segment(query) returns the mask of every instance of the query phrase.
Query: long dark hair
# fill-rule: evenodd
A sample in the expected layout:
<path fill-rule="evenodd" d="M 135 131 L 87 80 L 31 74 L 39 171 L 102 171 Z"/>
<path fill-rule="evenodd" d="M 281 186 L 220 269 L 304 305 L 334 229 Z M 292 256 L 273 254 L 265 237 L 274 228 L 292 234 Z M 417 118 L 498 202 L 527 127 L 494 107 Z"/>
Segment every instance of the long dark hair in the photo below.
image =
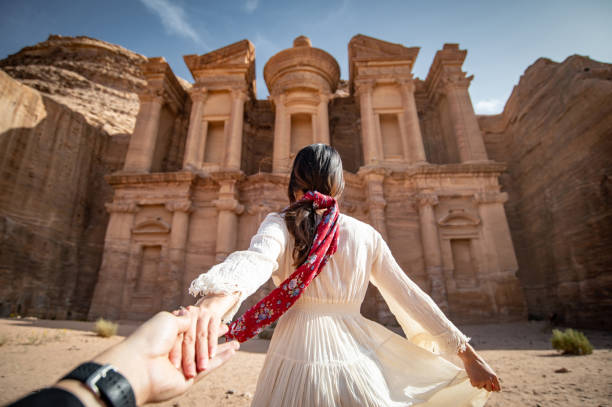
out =
<path fill-rule="evenodd" d="M 289 207 L 283 211 L 285 222 L 289 231 L 295 240 L 293 252 L 294 266 L 299 266 L 305 261 L 311 248 L 316 230 L 316 220 L 315 215 L 316 211 L 313 207 L 312 202 L 296 202 L 295 192 L 300 190 L 305 193 L 310 190 L 334 197 L 338 200 L 344 189 L 344 183 L 342 163 L 339 153 L 331 146 L 324 144 L 312 144 L 301 149 L 297 154 L 294 160 L 288 187 Z"/>

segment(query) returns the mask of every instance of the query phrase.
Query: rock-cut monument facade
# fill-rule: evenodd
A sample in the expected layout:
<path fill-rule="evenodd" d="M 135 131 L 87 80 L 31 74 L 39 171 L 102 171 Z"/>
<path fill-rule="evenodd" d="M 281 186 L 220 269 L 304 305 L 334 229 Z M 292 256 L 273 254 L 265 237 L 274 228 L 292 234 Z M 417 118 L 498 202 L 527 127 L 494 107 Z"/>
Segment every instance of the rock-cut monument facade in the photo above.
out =
<path fill-rule="evenodd" d="M 139 93 L 140 106 L 122 170 L 105 176 L 114 191 L 113 200 L 105 205 L 110 216 L 104 241 L 103 257 L 88 318 L 143 319 L 158 311 L 193 302 L 186 290 L 191 280 L 236 250 L 244 250 L 268 212 L 281 210 L 288 202 L 286 191 L 292 159 L 300 148 L 312 143 L 332 144 L 341 154 L 345 169 L 346 190 L 340 201 L 340 210 L 375 227 L 388 243 L 399 265 L 457 322 L 508 321 L 526 316 L 524 297 L 516 275 L 518 267 L 504 207 L 507 196 L 498 181 L 506 166 L 489 158 L 468 91 L 471 78 L 461 69 L 467 53 L 456 44 L 446 44 L 437 53 L 425 80 L 415 79 L 411 71 L 419 50 L 357 34 L 349 41 L 349 81 L 341 81 L 338 62 L 328 53 L 313 46 L 307 37 L 296 37 L 292 47 L 276 54 L 265 63 L 264 79 L 270 95 L 268 100 L 256 100 L 255 49 L 251 42 L 244 40 L 203 55 L 186 55 L 184 59 L 196 82 L 189 89 L 182 85 L 163 58 L 149 58 L 141 67 L 147 84 Z M 363 303 L 362 314 L 391 325 L 394 319 L 373 287 Z M 268 282 L 243 306 L 248 306 L 271 289 Z"/>

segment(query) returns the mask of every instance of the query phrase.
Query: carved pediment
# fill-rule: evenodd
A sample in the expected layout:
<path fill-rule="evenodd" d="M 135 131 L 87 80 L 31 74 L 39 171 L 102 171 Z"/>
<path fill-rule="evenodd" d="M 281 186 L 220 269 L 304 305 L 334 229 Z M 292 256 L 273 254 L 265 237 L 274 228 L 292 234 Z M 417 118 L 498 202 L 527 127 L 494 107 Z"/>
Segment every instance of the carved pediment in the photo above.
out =
<path fill-rule="evenodd" d="M 183 56 L 184 60 L 189 69 L 196 80 L 207 72 L 214 72 L 216 76 L 223 71 L 227 71 L 227 74 L 231 75 L 240 72 L 244 75 L 247 82 L 252 81 L 254 77 L 255 51 L 254 45 L 247 39 L 234 43 L 206 54 L 200 55 L 193 54 Z"/>
<path fill-rule="evenodd" d="M 414 61 L 418 54 L 420 47 L 406 47 L 400 44 L 385 41 L 359 34 L 352 38 L 349 44 L 349 59 L 368 60 L 403 60 Z"/>
<path fill-rule="evenodd" d="M 445 216 L 438 221 L 439 226 L 444 227 L 474 227 L 480 225 L 480 220 L 478 217 L 466 212 L 462 209 L 452 209 Z"/>
<path fill-rule="evenodd" d="M 132 233 L 137 234 L 161 234 L 170 232 L 171 227 L 169 224 L 160 218 L 147 218 L 136 224 L 132 229 Z"/>
<path fill-rule="evenodd" d="M 412 68 L 420 49 L 419 47 L 406 47 L 400 44 L 392 43 L 359 34 L 352 38 L 349 44 L 349 80 L 352 88 L 354 81 L 362 76 L 375 78 L 382 76 L 389 76 L 408 79 L 412 78 Z"/>

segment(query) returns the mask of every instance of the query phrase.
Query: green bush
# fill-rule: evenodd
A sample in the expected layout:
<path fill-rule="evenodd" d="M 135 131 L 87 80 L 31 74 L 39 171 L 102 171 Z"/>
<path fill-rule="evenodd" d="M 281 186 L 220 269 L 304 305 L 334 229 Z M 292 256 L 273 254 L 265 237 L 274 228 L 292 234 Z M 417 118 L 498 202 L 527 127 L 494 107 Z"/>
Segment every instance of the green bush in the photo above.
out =
<path fill-rule="evenodd" d="M 117 334 L 118 324 L 104 319 L 100 318 L 96 321 L 95 328 L 95 332 L 98 336 L 105 337 L 111 337 Z"/>
<path fill-rule="evenodd" d="M 552 332 L 553 334 L 551 340 L 553 348 L 565 354 L 582 355 L 591 354 L 593 350 L 593 347 L 589 341 L 583 333 L 579 331 L 571 329 L 567 329 L 563 332 L 554 328 Z"/>

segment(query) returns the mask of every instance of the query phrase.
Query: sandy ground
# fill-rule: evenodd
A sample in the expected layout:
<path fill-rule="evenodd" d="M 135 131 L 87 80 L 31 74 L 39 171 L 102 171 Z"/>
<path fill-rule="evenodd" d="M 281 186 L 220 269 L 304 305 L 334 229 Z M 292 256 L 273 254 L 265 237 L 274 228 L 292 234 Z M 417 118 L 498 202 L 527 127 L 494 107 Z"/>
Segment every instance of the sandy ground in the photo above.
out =
<path fill-rule="evenodd" d="M 522 322 L 507 324 L 468 326 L 459 327 L 469 336 L 473 337 L 472 343 L 501 377 L 503 392 L 492 396 L 487 406 L 493 407 L 520 406 L 610 406 L 612 398 L 612 334 L 600 331 L 585 331 L 596 349 L 592 355 L 576 357 L 558 355 L 550 347 L 550 328 L 543 323 Z M 71 368 L 121 340 L 121 336 L 106 339 L 95 336 L 92 332 L 93 324 L 88 322 L 17 319 L 0 319 L 0 404 L 5 404 L 39 387 L 50 385 Z M 248 406 L 254 393 L 257 376 L 263 364 L 268 341 L 253 340 L 243 345 L 242 349 L 225 365 L 213 372 L 186 395 L 156 406 Z M 120 326 L 119 335 L 126 335 L 135 329 L 135 324 L 125 323 Z M 566 373 L 554 372 L 563 368 L 568 369 Z"/>

